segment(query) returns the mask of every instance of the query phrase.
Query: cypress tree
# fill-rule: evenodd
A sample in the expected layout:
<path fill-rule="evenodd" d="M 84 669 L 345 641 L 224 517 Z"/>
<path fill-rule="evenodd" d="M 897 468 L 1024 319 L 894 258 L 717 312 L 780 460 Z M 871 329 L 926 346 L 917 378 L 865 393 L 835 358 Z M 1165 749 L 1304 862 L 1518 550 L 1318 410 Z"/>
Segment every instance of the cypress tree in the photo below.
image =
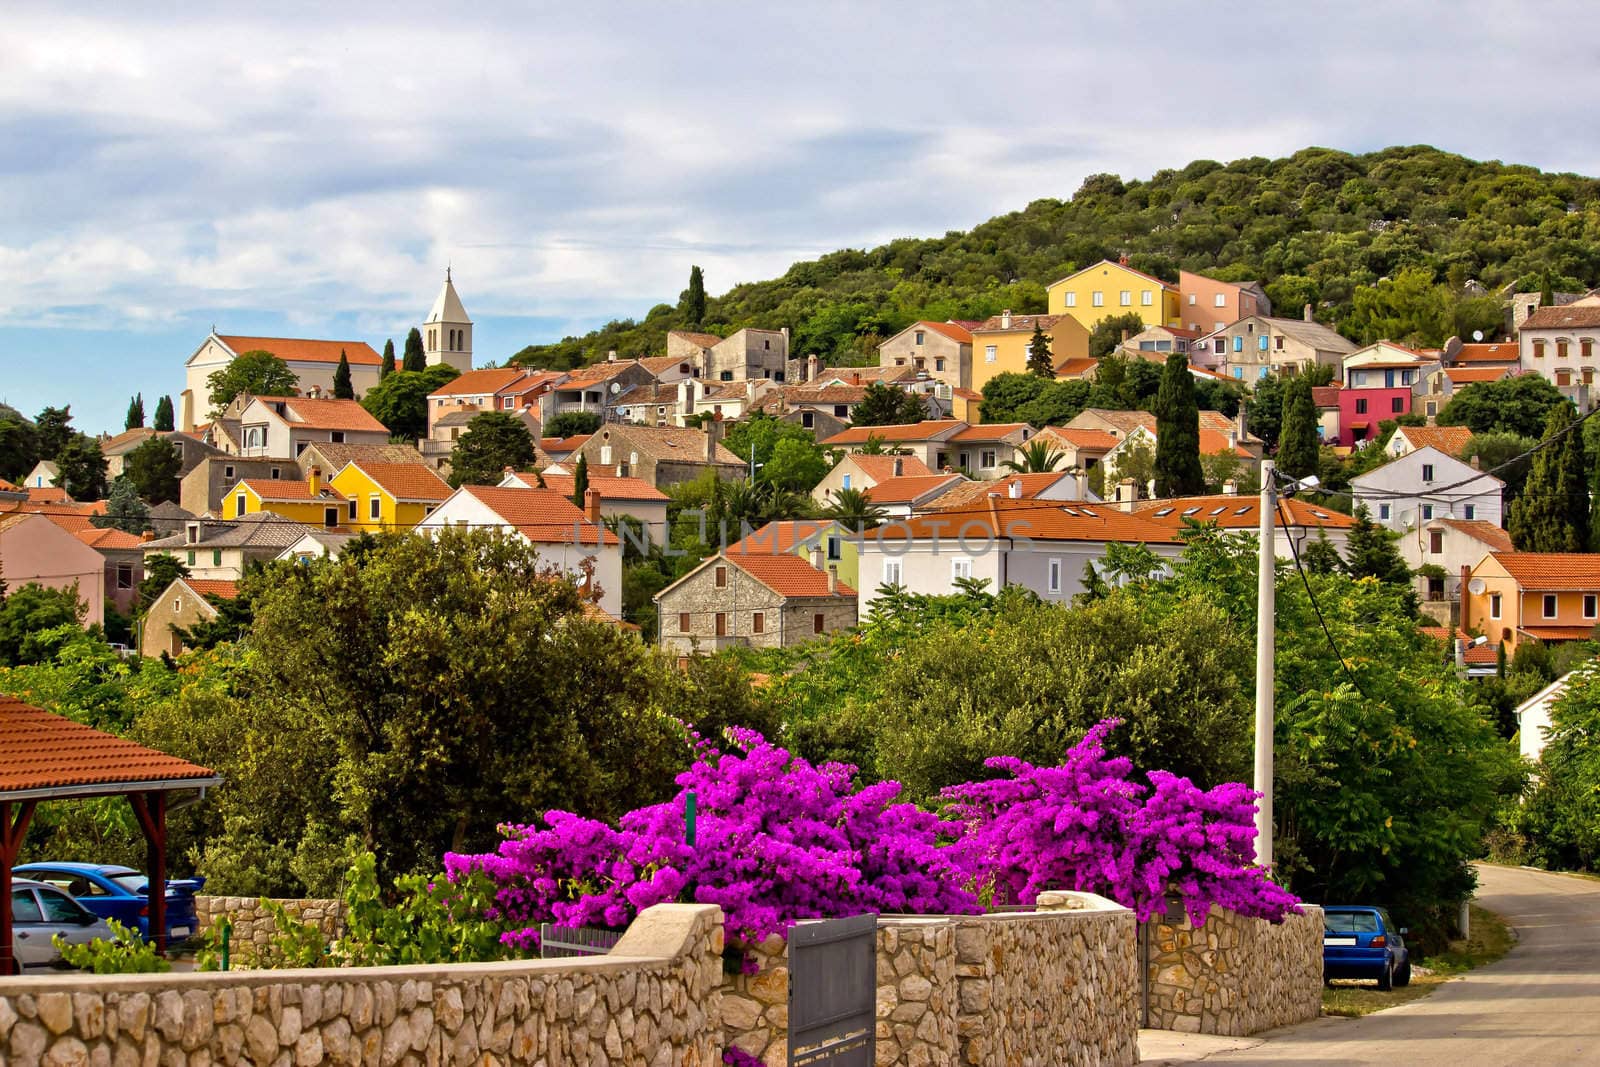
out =
<path fill-rule="evenodd" d="M 396 369 L 395 348 L 392 338 L 386 340 L 380 370 L 380 380 L 393 373 Z"/>
<path fill-rule="evenodd" d="M 1027 371 L 1042 378 L 1053 380 L 1056 376 L 1050 346 L 1050 339 L 1045 336 L 1040 326 L 1036 321 L 1028 349 Z"/>
<path fill-rule="evenodd" d="M 1591 538 L 1590 507 L 1588 468 L 1581 426 L 1573 426 L 1566 434 L 1561 447 L 1562 457 L 1558 494 L 1566 513 L 1566 521 L 1572 532 L 1570 543 L 1574 546 L 1571 551 L 1586 551 Z"/>
<path fill-rule="evenodd" d="M 1283 411 L 1277 457 L 1277 467 L 1293 478 L 1303 478 L 1316 472 L 1320 458 L 1316 430 L 1316 411 L 1309 377 L 1301 375 L 1290 382 L 1283 399 Z"/>
<path fill-rule="evenodd" d="M 175 428 L 175 419 L 173 402 L 170 395 L 163 395 L 158 402 L 155 411 L 153 421 L 153 428 L 160 432 L 172 432 Z"/>
<path fill-rule="evenodd" d="M 406 338 L 401 370 L 411 372 L 419 372 L 426 369 L 426 358 L 422 338 L 418 328 L 413 327 Z"/>
<path fill-rule="evenodd" d="M 582 510 L 584 506 L 585 495 L 589 485 L 587 460 L 586 455 L 581 454 L 574 470 L 573 503 Z"/>
<path fill-rule="evenodd" d="M 131 399 L 125 418 L 125 430 L 129 430 L 143 427 L 145 422 L 145 411 L 141 392 Z"/>
<path fill-rule="evenodd" d="M 682 311 L 685 325 L 697 328 L 702 325 L 706 311 L 706 296 L 702 268 L 694 264 L 691 268 L 688 286 L 682 302 Z"/>
<path fill-rule="evenodd" d="M 1186 354 L 1174 353 L 1167 358 L 1156 399 L 1157 435 L 1154 469 L 1157 497 L 1169 497 L 1198 494 L 1205 492 L 1205 479 L 1199 453 L 1199 416 L 1192 378 Z"/>
<path fill-rule="evenodd" d="M 1572 408 L 1566 403 L 1551 409 L 1546 422 L 1541 448 L 1533 457 L 1531 469 L 1522 492 L 1510 508 L 1508 531 L 1518 550 L 1542 552 L 1574 552 L 1583 550 L 1588 522 L 1587 487 L 1583 484 L 1582 439 L 1557 441 L 1573 421 Z M 1579 510 L 1580 500 L 1584 519 L 1582 525 L 1575 525 L 1573 519 Z M 1581 438 L 1575 430 L 1567 438 Z"/>
<path fill-rule="evenodd" d="M 333 394 L 336 399 L 355 399 L 353 388 L 350 367 L 345 350 L 341 348 L 341 357 L 333 377 Z"/>

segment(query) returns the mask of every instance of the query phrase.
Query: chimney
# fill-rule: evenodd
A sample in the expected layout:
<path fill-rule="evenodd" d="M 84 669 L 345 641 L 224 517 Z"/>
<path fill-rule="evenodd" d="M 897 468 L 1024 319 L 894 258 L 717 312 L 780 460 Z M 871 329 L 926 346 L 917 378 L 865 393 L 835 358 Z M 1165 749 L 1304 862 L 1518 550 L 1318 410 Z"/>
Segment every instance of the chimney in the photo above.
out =
<path fill-rule="evenodd" d="M 1079 501 L 1087 501 L 1088 495 L 1087 471 L 1081 467 L 1073 468 L 1072 474 L 1074 478 L 1076 498 Z"/>
<path fill-rule="evenodd" d="M 1010 309 L 1004 309 L 1001 315 L 1001 329 L 1010 329 L 1012 316 Z"/>
<path fill-rule="evenodd" d="M 1455 669 L 1460 677 L 1466 677 L 1466 663 L 1465 659 L 1466 639 L 1458 633 L 1453 641 Z"/>
<path fill-rule="evenodd" d="M 1222 494 L 1230 496 L 1237 495 L 1237 483 L 1232 479 L 1228 479 L 1223 482 L 1222 489 Z"/>
<path fill-rule="evenodd" d="M 618 357 L 616 350 L 609 350 L 607 354 L 607 362 L 616 362 Z"/>
<path fill-rule="evenodd" d="M 1129 261 L 1126 252 L 1119 254 L 1118 263 L 1122 266 L 1127 266 Z"/>
<path fill-rule="evenodd" d="M 308 475 L 308 489 L 311 496 L 315 497 L 321 492 L 321 471 L 319 466 L 313 465 L 310 469 Z"/>
<path fill-rule="evenodd" d="M 1009 483 L 1008 490 L 1009 499 L 1021 499 L 1022 495 L 1022 483 L 1018 480 L 1014 480 Z"/>
<path fill-rule="evenodd" d="M 1237 427 L 1230 427 L 1227 436 L 1227 443 L 1230 450 L 1234 449 L 1238 445 Z"/>
<path fill-rule="evenodd" d="M 820 571 L 824 569 L 824 551 L 820 545 L 815 545 L 809 550 L 810 562 L 812 567 Z"/>
<path fill-rule="evenodd" d="M 819 373 L 819 356 L 815 353 L 810 353 L 806 359 L 806 364 L 805 381 L 810 382 L 815 380 Z"/>
<path fill-rule="evenodd" d="M 1249 439 L 1246 409 L 1245 405 L 1241 403 L 1238 409 L 1235 419 L 1235 424 L 1237 437 L 1237 441 L 1242 442 Z"/>
<path fill-rule="evenodd" d="M 903 474 L 903 460 L 900 456 L 893 457 L 892 470 L 892 477 L 901 477 Z"/>
<path fill-rule="evenodd" d="M 830 595 L 837 595 L 839 587 L 838 572 L 838 567 L 836 564 L 827 566 L 828 582 L 828 590 Z"/>
<path fill-rule="evenodd" d="M 1469 595 L 1470 567 L 1466 564 L 1461 564 L 1460 571 L 1459 593 L 1460 597 L 1459 626 L 1464 633 L 1470 628 Z"/>
<path fill-rule="evenodd" d="M 1120 332 L 1120 344 L 1125 346 L 1129 340 L 1130 332 L 1126 329 L 1122 329 Z"/>
<path fill-rule="evenodd" d="M 714 417 L 706 421 L 705 426 L 706 444 L 705 459 L 707 463 L 715 463 L 717 458 L 717 446 L 720 439 L 722 429 L 720 419 Z"/>
<path fill-rule="evenodd" d="M 1313 306 L 1309 301 L 1303 305 L 1303 321 L 1310 322 L 1314 321 L 1313 312 Z"/>
<path fill-rule="evenodd" d="M 1116 502 L 1124 512 L 1132 512 L 1134 502 L 1138 496 L 1136 482 L 1131 478 L 1123 478 L 1118 483 L 1116 489 Z"/>
<path fill-rule="evenodd" d="M 790 329 L 787 325 L 779 329 L 784 341 L 785 354 L 787 354 L 788 347 L 790 339 Z"/>
<path fill-rule="evenodd" d="M 586 521 L 598 526 L 601 522 L 601 494 L 597 489 L 587 488 L 584 494 L 584 509 Z"/>
<path fill-rule="evenodd" d="M 1153 477 L 1146 482 L 1146 494 L 1148 499 L 1154 499 L 1157 497 L 1156 490 L 1156 483 Z"/>
<path fill-rule="evenodd" d="M 989 492 L 987 495 L 989 514 L 995 526 L 995 531 L 998 536 L 1002 531 L 1002 526 L 998 511 L 997 501 L 1001 495 L 997 492 Z"/>
<path fill-rule="evenodd" d="M 141 533 L 140 542 L 147 542 L 155 540 L 155 531 L 147 529 Z"/>
<path fill-rule="evenodd" d="M 1469 460 L 1469 465 L 1475 470 L 1481 470 L 1481 458 L 1477 455 L 1473 455 Z"/>

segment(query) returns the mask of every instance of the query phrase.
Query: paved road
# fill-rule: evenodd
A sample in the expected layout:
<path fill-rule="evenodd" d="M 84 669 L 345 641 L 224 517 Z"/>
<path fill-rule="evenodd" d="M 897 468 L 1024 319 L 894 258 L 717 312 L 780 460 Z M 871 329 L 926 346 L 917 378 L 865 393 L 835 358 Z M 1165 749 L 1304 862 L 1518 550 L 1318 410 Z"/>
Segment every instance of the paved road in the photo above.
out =
<path fill-rule="evenodd" d="M 1357 1020 L 1326 1019 L 1276 1032 L 1261 1046 L 1205 1057 L 1205 1064 L 1382 1064 L 1386 1067 L 1436 1067 L 1600 1065 L 1600 882 L 1520 869 L 1482 867 L 1477 901 L 1507 919 L 1521 940 L 1502 961 L 1445 984 L 1425 999 Z"/>

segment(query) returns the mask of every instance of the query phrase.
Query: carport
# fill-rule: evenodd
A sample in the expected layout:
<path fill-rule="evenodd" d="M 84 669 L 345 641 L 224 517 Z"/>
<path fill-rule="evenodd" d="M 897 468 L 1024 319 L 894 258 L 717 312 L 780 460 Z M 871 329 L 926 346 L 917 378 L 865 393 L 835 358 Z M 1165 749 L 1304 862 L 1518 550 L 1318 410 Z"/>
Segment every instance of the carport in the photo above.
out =
<path fill-rule="evenodd" d="M 211 770 L 8 697 L 0 695 L 0 975 L 10 974 L 13 962 L 12 873 L 38 801 L 126 795 L 147 840 L 146 872 L 149 926 L 157 952 L 166 952 L 166 819 L 172 792 L 205 790 L 223 781 Z"/>

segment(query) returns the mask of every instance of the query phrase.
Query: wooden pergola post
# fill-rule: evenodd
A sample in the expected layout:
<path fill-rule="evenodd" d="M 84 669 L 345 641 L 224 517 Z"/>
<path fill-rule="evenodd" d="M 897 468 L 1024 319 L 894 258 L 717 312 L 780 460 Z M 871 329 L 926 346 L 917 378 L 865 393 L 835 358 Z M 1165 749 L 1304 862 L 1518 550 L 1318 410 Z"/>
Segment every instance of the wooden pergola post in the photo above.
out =
<path fill-rule="evenodd" d="M 13 918 L 11 909 L 12 869 L 19 855 L 22 843 L 35 808 L 35 801 L 26 800 L 15 803 L 0 801 L 0 976 L 9 976 L 14 968 Z M 17 810 L 13 818 L 13 806 Z"/>
<path fill-rule="evenodd" d="M 146 866 L 147 874 L 147 939 L 153 944 L 157 955 L 164 956 L 167 948 L 167 934 L 165 908 L 166 886 L 166 792 L 152 791 L 145 793 L 130 793 L 129 800 L 147 840 Z"/>

